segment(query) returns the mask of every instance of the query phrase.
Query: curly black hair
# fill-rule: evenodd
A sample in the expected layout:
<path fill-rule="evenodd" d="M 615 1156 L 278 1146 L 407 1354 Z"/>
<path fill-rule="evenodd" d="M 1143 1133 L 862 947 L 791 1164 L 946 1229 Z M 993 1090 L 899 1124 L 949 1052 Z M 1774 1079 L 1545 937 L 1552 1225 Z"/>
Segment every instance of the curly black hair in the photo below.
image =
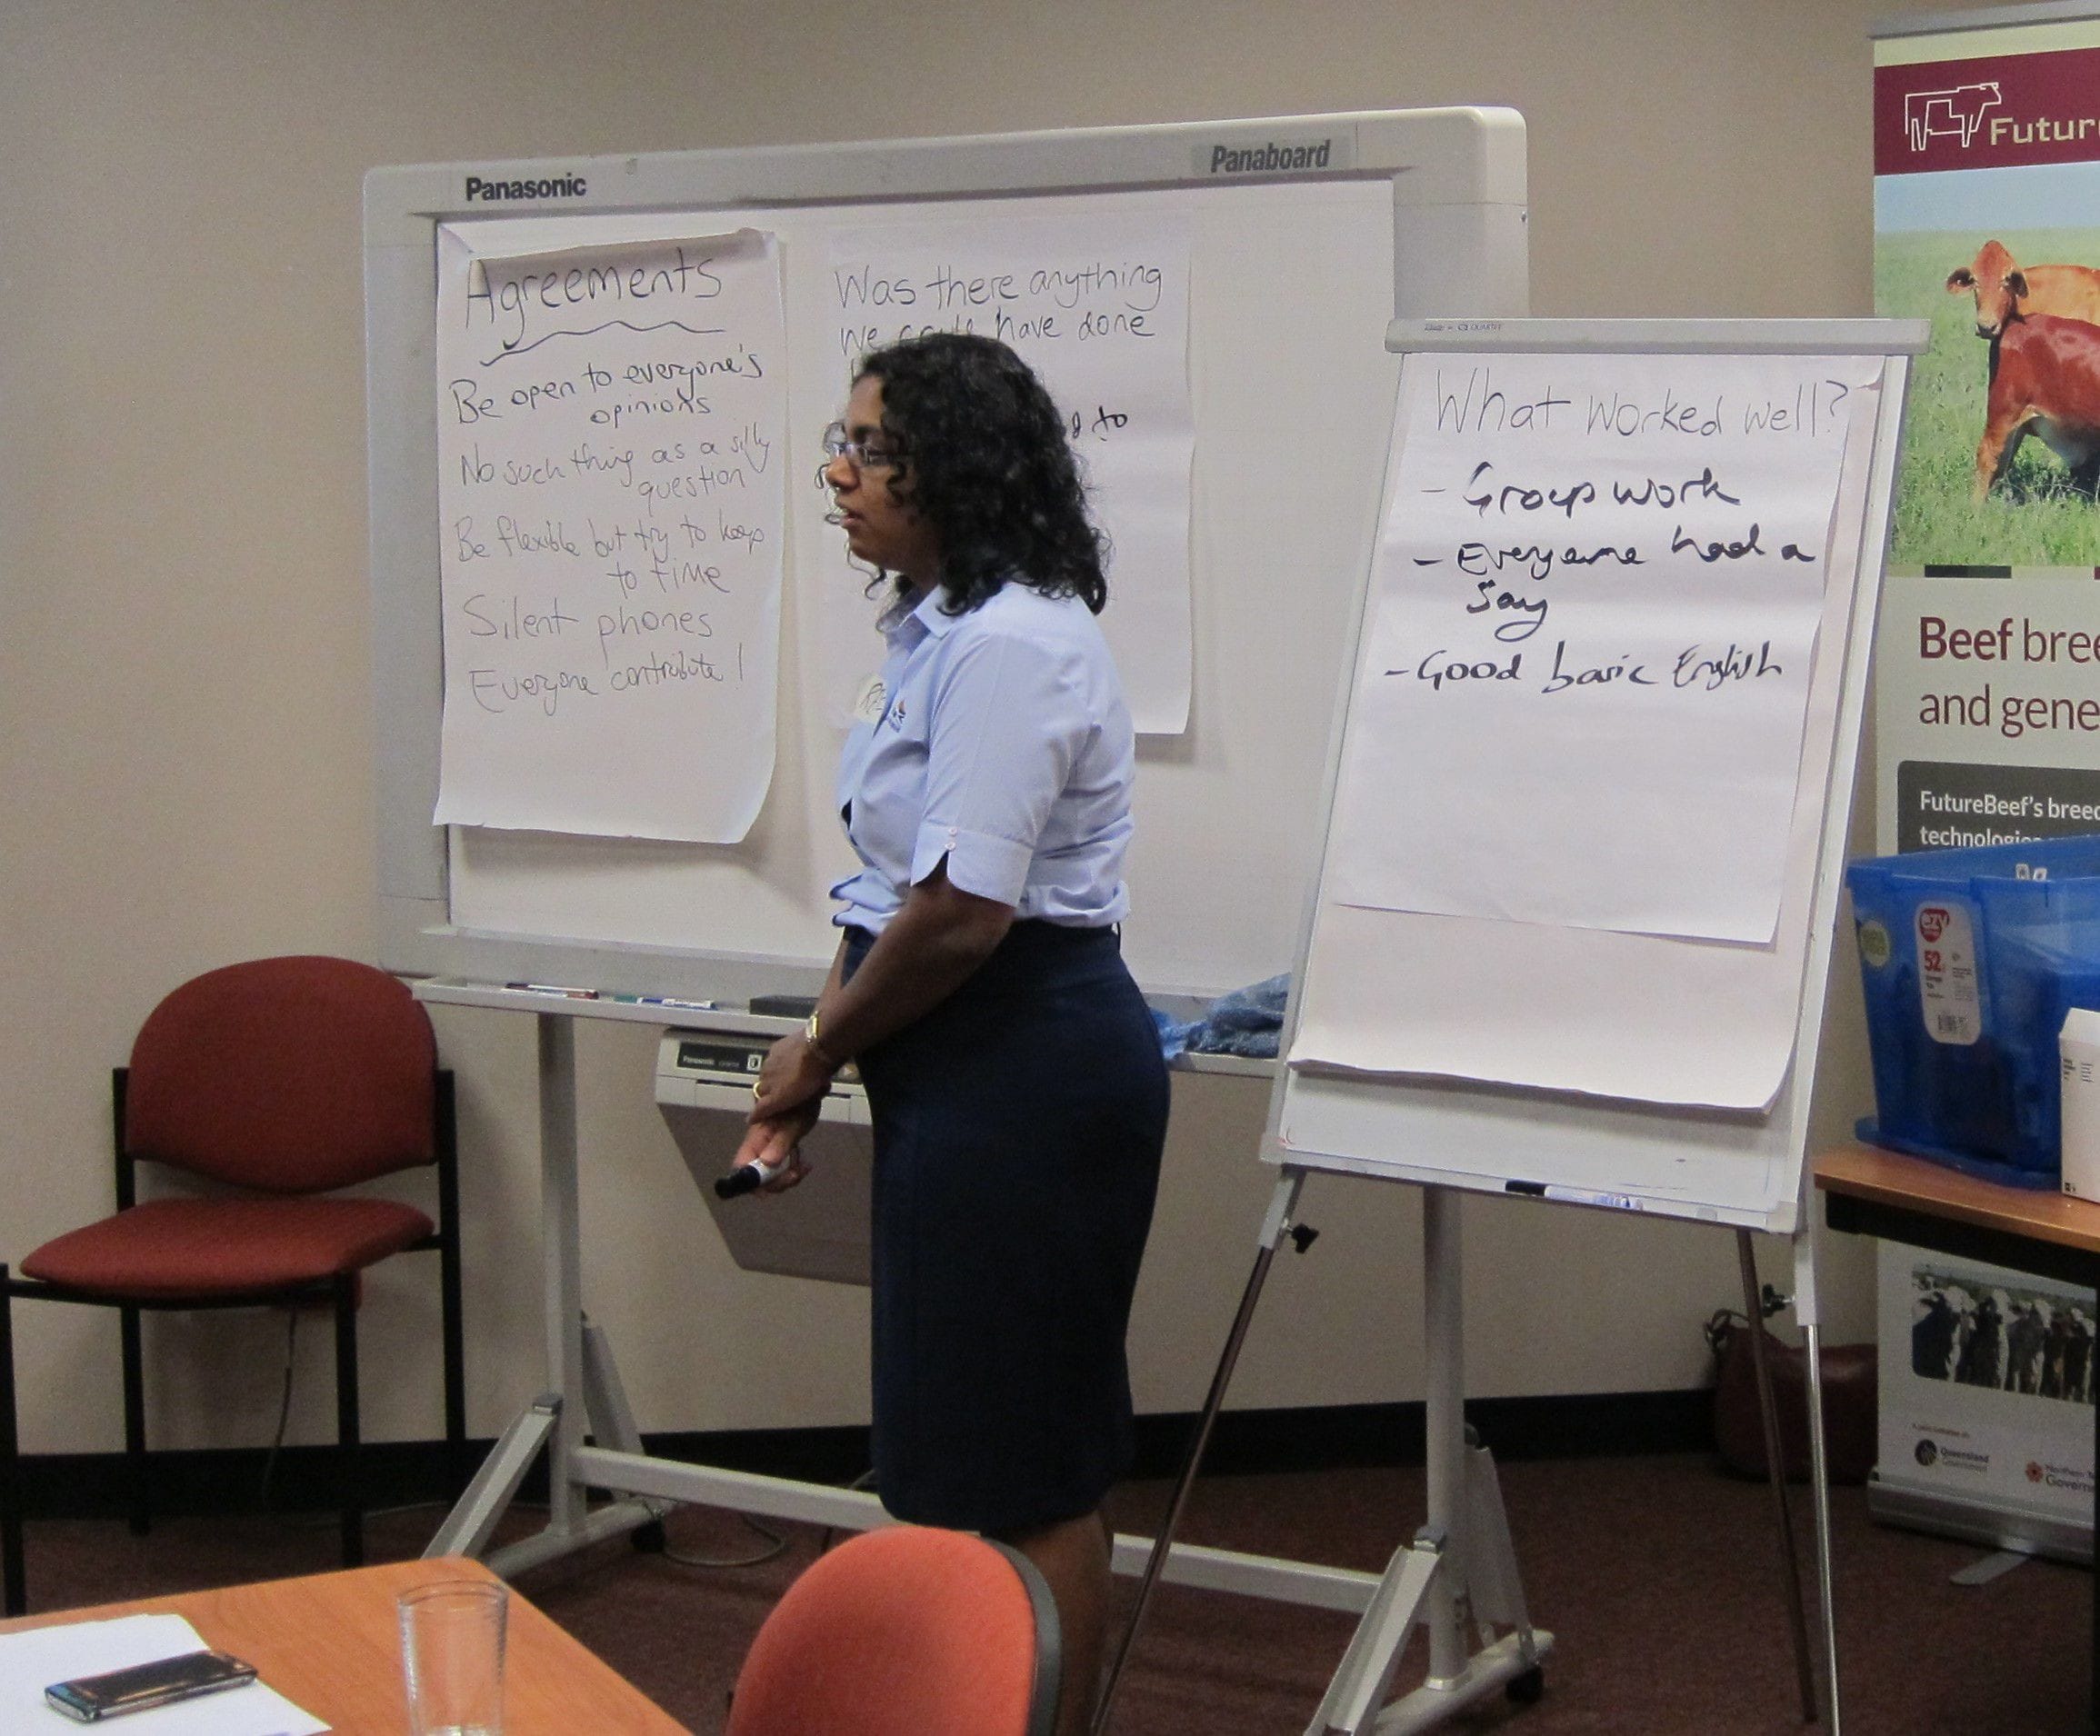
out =
<path fill-rule="evenodd" d="M 931 524 L 938 538 L 946 611 L 959 615 L 977 607 L 1014 578 L 1049 596 L 1076 595 L 1096 614 L 1106 602 L 1103 536 L 1088 519 L 1082 484 L 1063 418 L 1037 377 L 1012 350 L 997 340 L 968 334 L 930 333 L 897 341 L 864 355 L 854 379 L 874 375 L 882 383 L 884 434 L 901 456 L 890 487 Z"/>

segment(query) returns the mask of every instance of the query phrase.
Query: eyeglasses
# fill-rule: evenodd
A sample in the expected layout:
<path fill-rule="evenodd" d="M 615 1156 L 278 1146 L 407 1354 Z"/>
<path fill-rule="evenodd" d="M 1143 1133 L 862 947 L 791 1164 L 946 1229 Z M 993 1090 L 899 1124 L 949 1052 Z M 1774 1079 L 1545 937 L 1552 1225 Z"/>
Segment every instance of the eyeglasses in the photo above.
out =
<path fill-rule="evenodd" d="M 845 458 L 855 469 L 894 469 L 902 463 L 903 455 L 897 449 L 876 442 L 859 442 L 848 438 L 844 423 L 835 422 L 826 429 L 822 440 L 822 449 L 829 461 Z"/>

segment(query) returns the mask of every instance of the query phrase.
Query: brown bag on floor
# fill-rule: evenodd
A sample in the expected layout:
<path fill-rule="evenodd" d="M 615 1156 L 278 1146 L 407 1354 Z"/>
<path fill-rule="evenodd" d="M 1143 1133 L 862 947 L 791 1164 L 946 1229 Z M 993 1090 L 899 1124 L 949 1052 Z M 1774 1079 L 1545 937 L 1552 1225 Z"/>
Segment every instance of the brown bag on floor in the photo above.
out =
<path fill-rule="evenodd" d="M 1833 1484 L 1863 1484 L 1877 1457 L 1876 1346 L 1865 1343 L 1823 1347 L 1821 1358 L 1828 1476 Z M 1718 1310 L 1704 1329 L 1716 1362 L 1714 1422 L 1716 1447 L 1727 1470 L 1763 1480 L 1768 1474 L 1749 1325 L 1739 1312 Z M 1805 1348 L 1785 1344 L 1762 1327 L 1778 1418 L 1782 1456 L 1789 1481 L 1806 1482 L 1810 1472 Z"/>

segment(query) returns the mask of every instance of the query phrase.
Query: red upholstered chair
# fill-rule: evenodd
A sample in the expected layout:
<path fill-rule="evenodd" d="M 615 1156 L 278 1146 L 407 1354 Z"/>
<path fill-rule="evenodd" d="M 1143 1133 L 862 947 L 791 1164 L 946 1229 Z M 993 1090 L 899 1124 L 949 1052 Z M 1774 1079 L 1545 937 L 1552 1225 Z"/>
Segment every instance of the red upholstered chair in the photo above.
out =
<path fill-rule="evenodd" d="M 325 956 L 265 958 L 214 970 L 178 987 L 156 1006 L 137 1034 L 129 1067 L 113 1070 L 116 1214 L 45 1242 L 21 1261 L 19 1276 L 0 1266 L 0 1538 L 7 1614 L 25 1609 L 19 1466 L 10 1310 L 12 1298 L 90 1303 L 121 1311 L 126 1452 L 132 1479 L 132 1529 L 144 1532 L 150 1517 L 140 1332 L 142 1310 L 329 1305 L 335 1319 L 342 1552 L 346 1566 L 363 1557 L 355 1322 L 361 1271 L 399 1252 L 428 1249 L 439 1252 L 446 1436 L 456 1467 L 465 1441 L 452 1076 L 439 1070 L 428 1016 L 397 980 L 368 965 Z M 435 1166 L 438 1221 L 408 1203 L 330 1192 L 417 1166 Z M 215 1184 L 204 1197 L 187 1193 L 138 1202 L 135 1165 L 159 1162 Z"/>
<path fill-rule="evenodd" d="M 823 1556 L 796 1580 L 764 1622 L 737 1679 L 725 1736 L 1048 1736 L 1055 1721 L 1061 1671 L 1061 1645 L 1055 1601 L 1036 1569 L 1015 1551 L 969 1533 L 898 1525 L 855 1536 Z"/>

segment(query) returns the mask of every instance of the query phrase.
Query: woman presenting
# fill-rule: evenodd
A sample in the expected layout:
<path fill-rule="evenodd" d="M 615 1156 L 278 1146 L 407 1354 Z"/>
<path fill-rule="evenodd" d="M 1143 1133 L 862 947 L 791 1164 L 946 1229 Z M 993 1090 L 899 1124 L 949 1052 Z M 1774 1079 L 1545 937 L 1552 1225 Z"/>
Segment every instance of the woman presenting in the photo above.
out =
<path fill-rule="evenodd" d="M 1118 953 L 1135 760 L 1132 722 L 1095 616 L 1106 599 L 1099 552 L 1061 418 L 1032 372 L 996 341 L 945 333 L 904 340 L 865 359 L 821 472 L 852 554 L 891 579 L 881 683 L 844 746 L 836 799 L 862 868 L 833 888 L 844 937 L 812 1019 L 767 1054 L 739 1161 L 780 1165 L 775 1189 L 801 1179 L 798 1146 L 837 1067 L 857 1060 L 874 1122 L 873 1454 L 881 1501 L 900 1520 L 985 1532 L 1024 1551 L 1045 1576 L 1058 1606 L 1067 1667 L 1058 1731 L 1086 1729 L 1098 1680 L 1111 1569 L 1101 1502 L 1133 1454 L 1125 1331 L 1155 1199 L 1169 1090 L 1153 1022 Z"/>

